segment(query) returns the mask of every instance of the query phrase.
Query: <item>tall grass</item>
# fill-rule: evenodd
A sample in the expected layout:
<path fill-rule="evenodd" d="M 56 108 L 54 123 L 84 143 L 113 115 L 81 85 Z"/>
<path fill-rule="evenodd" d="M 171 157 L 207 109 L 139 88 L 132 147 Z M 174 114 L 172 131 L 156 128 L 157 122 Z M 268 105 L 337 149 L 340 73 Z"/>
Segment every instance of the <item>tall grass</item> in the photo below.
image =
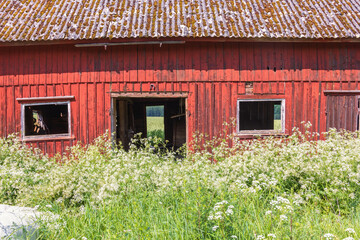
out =
<path fill-rule="evenodd" d="M 31 206 L 40 205 L 40 209 L 49 210 L 61 216 L 51 225 L 42 222 L 41 235 L 44 239 L 226 239 L 354 239 L 359 237 L 360 225 L 359 203 L 360 183 L 360 139 L 356 133 L 330 131 L 325 141 L 312 141 L 314 135 L 310 133 L 302 134 L 295 129 L 294 134 L 286 138 L 269 138 L 250 141 L 240 141 L 236 138 L 212 140 L 180 160 L 174 152 L 156 152 L 146 139 L 142 139 L 142 144 L 133 145 L 128 152 L 118 148 L 112 148 L 112 144 L 105 135 L 97 139 L 94 144 L 86 147 L 78 145 L 72 148 L 70 154 L 62 159 L 61 164 L 28 149 L 14 138 L 0 139 L 0 202 Z"/>
<path fill-rule="evenodd" d="M 163 140 L 165 139 L 164 126 L 164 117 L 147 117 L 147 137 L 155 137 L 159 138 Z"/>

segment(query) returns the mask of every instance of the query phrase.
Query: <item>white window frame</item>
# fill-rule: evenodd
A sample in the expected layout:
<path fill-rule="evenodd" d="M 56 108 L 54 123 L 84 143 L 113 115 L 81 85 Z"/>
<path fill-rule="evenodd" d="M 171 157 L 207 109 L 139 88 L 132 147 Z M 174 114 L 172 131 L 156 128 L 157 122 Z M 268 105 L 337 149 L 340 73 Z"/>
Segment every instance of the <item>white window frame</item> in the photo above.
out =
<path fill-rule="evenodd" d="M 237 134 L 244 135 L 248 135 L 250 134 L 254 135 L 269 134 L 281 134 L 285 133 L 285 99 L 281 98 L 279 99 L 238 99 L 237 102 L 237 118 L 236 116 L 237 122 L 237 126 L 236 131 L 237 129 Z M 265 130 L 240 130 L 240 103 L 243 102 L 271 102 L 269 101 L 277 102 L 281 101 L 281 130 L 275 130 L 271 129 Z"/>
<path fill-rule="evenodd" d="M 21 135 L 23 140 L 38 139 L 55 138 L 70 137 L 71 135 L 71 107 L 70 100 L 68 101 L 52 101 L 46 102 L 26 103 L 22 103 L 21 106 Z M 51 105 L 55 105 L 67 105 L 68 109 L 68 133 L 58 134 L 52 134 L 36 135 L 26 136 L 25 133 L 25 107 L 30 106 Z"/>

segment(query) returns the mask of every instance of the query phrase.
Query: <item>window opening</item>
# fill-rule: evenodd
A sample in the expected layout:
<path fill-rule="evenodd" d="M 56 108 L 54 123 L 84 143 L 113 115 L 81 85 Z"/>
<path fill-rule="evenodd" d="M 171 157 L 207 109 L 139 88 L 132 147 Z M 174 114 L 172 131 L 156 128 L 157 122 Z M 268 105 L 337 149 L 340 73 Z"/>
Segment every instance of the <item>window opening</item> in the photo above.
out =
<path fill-rule="evenodd" d="M 23 104 L 23 131 L 24 137 L 51 135 L 70 135 L 69 114 L 69 103 L 55 103 L 33 104 Z"/>
<path fill-rule="evenodd" d="M 164 140 L 165 136 L 164 115 L 164 105 L 158 105 L 156 106 L 146 106 L 146 115 L 147 127 L 146 125 L 147 131 L 147 137 L 157 137 L 163 140 Z"/>
<path fill-rule="evenodd" d="M 149 137 L 158 134 L 166 143 L 166 147 L 170 149 L 177 149 L 186 143 L 186 99 L 180 97 L 158 98 L 140 97 L 119 97 L 115 98 L 114 106 L 115 110 L 114 119 L 114 126 L 116 130 L 116 138 L 118 142 L 121 142 L 125 149 L 128 149 L 130 143 L 135 134 L 142 133 L 141 137 Z"/>
<path fill-rule="evenodd" d="M 240 133 L 255 132 L 270 132 L 284 132 L 284 99 L 278 99 L 272 100 L 266 99 L 268 100 L 238 100 L 238 130 Z"/>

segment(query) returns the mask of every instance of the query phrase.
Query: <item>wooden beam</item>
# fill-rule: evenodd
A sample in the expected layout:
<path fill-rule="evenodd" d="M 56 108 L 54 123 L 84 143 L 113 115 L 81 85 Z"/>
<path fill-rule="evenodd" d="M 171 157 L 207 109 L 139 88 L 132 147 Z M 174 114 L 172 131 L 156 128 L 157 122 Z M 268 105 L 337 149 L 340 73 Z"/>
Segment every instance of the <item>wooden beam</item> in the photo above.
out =
<path fill-rule="evenodd" d="M 20 103 L 40 102 L 42 103 L 47 102 L 53 102 L 66 101 L 70 101 L 75 99 L 75 97 L 73 96 L 53 96 L 51 97 L 43 97 L 25 98 L 16 98 L 16 100 Z"/>
<path fill-rule="evenodd" d="M 181 93 L 177 92 L 171 93 L 159 93 L 155 92 L 151 93 L 152 92 L 140 93 L 133 93 L 135 92 L 127 93 L 118 93 L 112 92 L 111 95 L 111 97 L 115 97 L 115 98 L 119 97 L 130 98 L 186 98 L 188 97 L 188 93 Z"/>

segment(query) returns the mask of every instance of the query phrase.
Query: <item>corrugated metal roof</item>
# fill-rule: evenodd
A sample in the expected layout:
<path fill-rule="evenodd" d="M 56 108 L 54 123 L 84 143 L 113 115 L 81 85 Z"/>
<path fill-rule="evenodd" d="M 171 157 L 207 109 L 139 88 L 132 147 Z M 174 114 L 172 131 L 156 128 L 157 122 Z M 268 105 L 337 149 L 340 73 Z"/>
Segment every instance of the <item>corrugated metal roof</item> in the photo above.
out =
<path fill-rule="evenodd" d="M 4 42 L 21 41 L 60 40 L 70 40 L 126 38 L 193 37 L 197 38 L 201 37 L 248 38 L 295 39 L 301 38 L 308 39 L 323 39 L 360 38 L 360 0 L 354 0 L 25 0 L 24 0 L 0 0 L 0 41 Z"/>

